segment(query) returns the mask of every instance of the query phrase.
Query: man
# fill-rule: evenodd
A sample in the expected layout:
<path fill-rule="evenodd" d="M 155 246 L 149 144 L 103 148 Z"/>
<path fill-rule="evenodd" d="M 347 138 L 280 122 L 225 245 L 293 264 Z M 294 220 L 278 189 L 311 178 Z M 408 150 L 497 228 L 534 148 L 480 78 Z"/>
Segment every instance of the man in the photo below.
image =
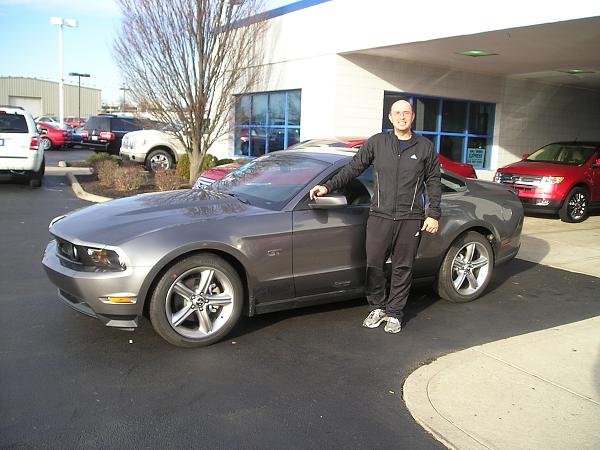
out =
<path fill-rule="evenodd" d="M 439 225 L 441 189 L 439 159 L 431 141 L 424 137 L 413 133 L 411 128 L 415 115 L 409 102 L 400 99 L 391 106 L 389 117 L 394 129 L 393 133 L 380 133 L 369 138 L 348 164 L 324 185 L 317 185 L 310 190 L 310 198 L 321 196 L 340 188 L 359 175 L 372 164 L 374 168 L 375 187 L 367 223 L 366 242 L 367 267 L 366 291 L 371 311 L 362 324 L 366 327 L 375 328 L 386 320 L 385 332 L 398 333 L 401 329 L 401 321 L 412 281 L 412 269 L 422 232 L 437 233 Z M 389 295 L 386 300 L 385 263 L 391 254 L 392 270 Z M 429 201 L 429 216 L 425 218 L 424 188 L 426 188 Z"/>

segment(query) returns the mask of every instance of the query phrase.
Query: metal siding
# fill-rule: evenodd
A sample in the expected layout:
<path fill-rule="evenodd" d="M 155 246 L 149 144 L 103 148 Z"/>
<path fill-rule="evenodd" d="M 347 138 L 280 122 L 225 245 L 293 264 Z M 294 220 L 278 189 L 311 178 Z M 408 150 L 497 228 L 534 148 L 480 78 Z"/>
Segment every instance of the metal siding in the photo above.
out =
<path fill-rule="evenodd" d="M 31 78 L 17 77 L 0 77 L 0 104 L 9 105 L 9 96 L 41 98 L 42 114 L 58 115 L 58 82 L 55 82 Z M 81 86 L 81 113 L 82 117 L 86 117 L 90 115 L 97 114 L 101 109 L 101 90 Z M 78 116 L 78 85 L 66 84 L 65 82 L 64 87 L 65 109 L 65 116 Z"/>

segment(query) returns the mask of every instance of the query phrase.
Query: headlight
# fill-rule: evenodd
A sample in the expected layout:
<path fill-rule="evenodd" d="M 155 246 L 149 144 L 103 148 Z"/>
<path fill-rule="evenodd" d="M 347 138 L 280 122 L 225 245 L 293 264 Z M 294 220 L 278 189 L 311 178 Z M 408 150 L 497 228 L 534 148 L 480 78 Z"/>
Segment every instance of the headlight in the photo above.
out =
<path fill-rule="evenodd" d="M 561 183 L 564 179 L 564 177 L 547 176 L 543 176 L 540 181 L 540 183 L 545 184 L 557 184 Z"/>
<path fill-rule="evenodd" d="M 124 271 L 126 267 L 125 263 L 120 258 L 117 252 L 108 249 L 88 248 L 83 247 L 86 249 L 87 259 L 95 266 L 102 271 Z"/>

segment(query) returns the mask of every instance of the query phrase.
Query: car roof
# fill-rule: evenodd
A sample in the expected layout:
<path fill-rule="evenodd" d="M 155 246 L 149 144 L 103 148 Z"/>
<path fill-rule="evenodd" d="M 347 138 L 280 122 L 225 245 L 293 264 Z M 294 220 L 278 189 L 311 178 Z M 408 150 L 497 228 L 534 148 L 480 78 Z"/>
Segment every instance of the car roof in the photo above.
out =
<path fill-rule="evenodd" d="M 571 145 L 600 146 L 600 141 L 562 141 L 558 142 L 554 142 L 549 144 L 544 145 L 544 147 L 548 145 L 553 145 L 557 144 L 562 145 Z"/>
<path fill-rule="evenodd" d="M 354 156 L 356 152 L 356 148 L 330 147 L 322 147 L 317 146 L 313 147 L 307 147 L 299 149 L 287 149 L 269 153 L 270 155 L 277 154 L 282 156 L 287 155 L 291 156 L 296 155 L 300 155 L 306 157 L 308 157 L 332 164 L 344 159 L 348 159 Z"/>

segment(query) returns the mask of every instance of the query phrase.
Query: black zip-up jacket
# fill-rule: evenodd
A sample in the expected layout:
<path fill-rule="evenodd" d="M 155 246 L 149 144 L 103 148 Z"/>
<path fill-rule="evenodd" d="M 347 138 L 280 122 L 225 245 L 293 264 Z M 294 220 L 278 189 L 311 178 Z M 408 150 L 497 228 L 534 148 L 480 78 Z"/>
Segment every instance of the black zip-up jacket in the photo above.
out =
<path fill-rule="evenodd" d="M 374 183 L 375 189 L 370 208 L 370 214 L 392 219 L 423 219 L 425 216 L 424 191 L 426 187 L 429 203 L 428 217 L 438 220 L 441 215 L 440 201 L 441 197 L 440 166 L 439 159 L 431 141 L 422 136 L 414 134 L 405 149 L 401 151 L 399 139 L 392 133 L 380 133 L 369 138 L 348 164 L 337 174 L 325 184 L 329 192 L 342 187 L 359 175 L 372 164 L 374 168 Z"/>

